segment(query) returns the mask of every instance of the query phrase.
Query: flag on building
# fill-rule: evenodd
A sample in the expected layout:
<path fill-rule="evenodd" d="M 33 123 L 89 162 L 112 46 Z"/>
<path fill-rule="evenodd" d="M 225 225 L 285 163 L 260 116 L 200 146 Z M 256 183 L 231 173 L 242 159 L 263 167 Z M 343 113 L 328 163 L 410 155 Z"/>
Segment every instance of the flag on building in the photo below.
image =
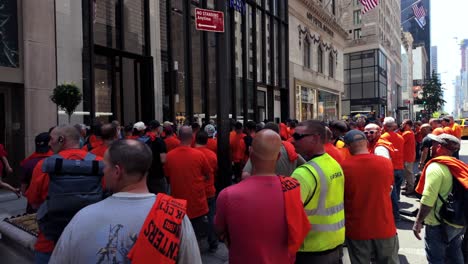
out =
<path fill-rule="evenodd" d="M 363 6 L 362 14 L 364 14 L 373 9 L 378 5 L 378 0 L 359 0 L 360 2 Z"/>
<path fill-rule="evenodd" d="M 426 22 L 425 15 L 426 17 L 426 12 L 422 4 L 419 7 L 418 3 L 420 2 L 417 2 L 413 4 L 412 7 L 414 13 L 415 19 L 419 26 L 423 29 L 426 24 Z"/>

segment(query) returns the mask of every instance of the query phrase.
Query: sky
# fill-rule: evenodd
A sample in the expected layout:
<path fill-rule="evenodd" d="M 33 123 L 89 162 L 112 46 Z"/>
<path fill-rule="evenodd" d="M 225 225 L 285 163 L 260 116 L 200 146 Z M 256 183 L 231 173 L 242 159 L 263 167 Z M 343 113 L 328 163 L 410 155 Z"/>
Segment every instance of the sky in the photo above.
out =
<path fill-rule="evenodd" d="M 444 108 L 445 112 L 452 113 L 454 110 L 455 92 L 453 83 L 460 71 L 461 61 L 461 56 L 459 44 L 461 40 L 468 39 L 468 0 L 431 0 L 431 46 L 438 46 L 438 70 L 441 75 L 441 80 L 445 89 L 444 98 L 447 102 Z"/>

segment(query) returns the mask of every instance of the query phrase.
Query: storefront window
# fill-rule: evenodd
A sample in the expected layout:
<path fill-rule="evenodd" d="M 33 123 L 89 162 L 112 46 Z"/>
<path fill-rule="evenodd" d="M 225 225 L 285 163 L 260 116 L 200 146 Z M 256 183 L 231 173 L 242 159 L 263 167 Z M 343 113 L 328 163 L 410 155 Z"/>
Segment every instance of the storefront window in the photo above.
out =
<path fill-rule="evenodd" d="M 191 25 L 192 47 L 191 46 L 192 62 L 192 75 L 193 107 L 194 121 L 196 120 L 200 122 L 205 118 L 203 110 L 204 100 L 204 95 L 202 87 L 202 67 L 200 67 L 201 61 L 201 31 L 196 30 L 195 22 L 192 18 Z M 195 8 L 192 4 L 191 13 L 192 11 L 191 17 L 195 17 Z"/>
<path fill-rule="evenodd" d="M 124 49 L 127 51 L 139 54 L 143 54 L 145 46 L 144 25 L 144 0 L 124 0 L 123 4 L 124 10 L 123 26 L 124 44 Z"/>
<path fill-rule="evenodd" d="M 105 1 L 95 1 L 94 8 L 95 6 L 94 39 L 94 43 L 100 45 L 105 46 L 111 48 L 118 48 L 120 26 L 118 22 L 119 13 L 119 0 L 109 0 Z"/>
<path fill-rule="evenodd" d="M 257 8 L 256 19 L 256 34 L 257 34 L 256 38 L 257 44 L 256 42 L 257 48 L 257 76 L 257 80 L 258 82 L 262 82 L 263 78 L 263 47 L 262 43 L 263 39 L 262 28 L 262 15 L 261 11 Z"/>
<path fill-rule="evenodd" d="M 234 12 L 235 32 L 235 77 L 236 75 L 235 88 L 234 86 L 236 97 L 236 115 L 238 120 L 243 119 L 243 102 L 244 98 L 243 89 L 243 62 L 242 58 L 244 50 L 242 46 L 242 15 L 238 12 Z"/>
<path fill-rule="evenodd" d="M 175 74 L 176 75 L 174 79 L 175 83 L 173 87 L 174 89 L 174 109 L 176 120 L 179 124 L 183 124 L 185 120 L 186 111 L 185 96 L 185 81 L 186 75 L 184 66 L 185 64 L 185 58 L 184 53 L 185 49 L 184 45 L 183 22 L 183 8 L 182 1 L 171 1 L 172 7 L 170 20 L 171 26 L 171 35 L 172 43 L 170 43 L 172 51 Z"/>
<path fill-rule="evenodd" d="M 270 31 L 271 33 L 270 26 L 270 20 L 268 16 L 267 15 L 267 19 L 265 19 L 266 40 L 265 46 L 266 52 L 266 82 L 267 84 L 271 84 L 271 66 L 272 61 L 271 54 L 271 39 L 270 41 L 271 36 Z"/>
<path fill-rule="evenodd" d="M 329 121 L 338 119 L 338 104 L 339 96 L 335 94 L 323 91 L 317 90 L 318 104 L 318 108 L 317 112 L 318 114 L 317 119 L 325 121 Z"/>
<path fill-rule="evenodd" d="M 18 37 L 18 32 L 17 9 L 17 1 L 2 1 L 0 8 L 0 66 L 5 67 L 12 67 L 14 68 L 19 67 L 19 60 Z"/>
<path fill-rule="evenodd" d="M 111 119 L 113 115 L 112 110 L 112 101 L 108 99 L 112 97 L 112 88 L 113 84 L 112 73 L 112 59 L 109 57 L 99 56 L 95 56 L 95 87 L 94 91 L 95 95 L 95 104 L 96 118 L 101 121 L 106 123 L 112 121 Z"/>

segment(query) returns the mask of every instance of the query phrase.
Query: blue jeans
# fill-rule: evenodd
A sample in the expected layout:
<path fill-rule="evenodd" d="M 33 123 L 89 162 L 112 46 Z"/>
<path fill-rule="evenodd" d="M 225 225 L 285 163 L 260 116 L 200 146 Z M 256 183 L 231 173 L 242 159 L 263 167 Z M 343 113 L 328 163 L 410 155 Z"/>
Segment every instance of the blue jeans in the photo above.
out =
<path fill-rule="evenodd" d="M 50 260 L 51 256 L 52 253 L 46 253 L 35 251 L 34 254 L 34 263 L 37 264 L 48 264 L 49 260 Z"/>
<path fill-rule="evenodd" d="M 425 248 L 427 259 L 430 264 L 443 264 L 447 263 L 456 264 L 464 264 L 463 257 L 461 248 L 462 240 L 462 236 L 464 233 L 464 228 L 456 228 L 446 224 L 443 224 L 435 226 L 426 226 L 425 241 Z"/>
<path fill-rule="evenodd" d="M 402 185 L 404 178 L 404 170 L 394 170 L 394 184 L 391 195 L 392 204 L 394 217 L 395 219 L 399 219 L 400 218 L 398 201 L 400 200 L 401 185 Z"/>

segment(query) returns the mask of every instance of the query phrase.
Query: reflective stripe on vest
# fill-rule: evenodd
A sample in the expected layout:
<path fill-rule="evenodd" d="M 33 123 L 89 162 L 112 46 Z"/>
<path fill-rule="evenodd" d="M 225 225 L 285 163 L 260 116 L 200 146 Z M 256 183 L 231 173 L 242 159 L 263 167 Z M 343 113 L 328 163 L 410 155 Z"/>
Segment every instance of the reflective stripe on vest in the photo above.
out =
<path fill-rule="evenodd" d="M 341 168 L 337 162 L 329 155 L 326 153 L 302 165 L 304 169 L 298 171 L 298 175 L 305 182 L 300 184 L 306 184 L 310 186 L 316 186 L 316 191 L 310 199 L 311 192 L 309 193 L 308 202 L 304 205 L 306 213 L 311 224 L 311 229 L 299 251 L 304 252 L 323 252 L 335 248 L 344 243 L 345 237 L 344 185 L 344 176 Z"/>
<path fill-rule="evenodd" d="M 317 208 L 310 210 L 305 210 L 307 215 L 310 216 L 314 215 L 321 216 L 330 216 L 340 212 L 340 211 L 344 210 L 344 202 L 329 208 L 325 208 L 325 204 L 328 191 L 328 186 L 326 177 L 323 171 L 317 163 L 311 160 L 307 164 L 311 165 L 316 171 L 320 178 L 321 185 L 320 183 L 321 188 Z M 337 231 L 345 226 L 345 219 L 343 219 L 337 223 L 331 224 L 314 224 L 312 229 L 316 231 Z"/>

